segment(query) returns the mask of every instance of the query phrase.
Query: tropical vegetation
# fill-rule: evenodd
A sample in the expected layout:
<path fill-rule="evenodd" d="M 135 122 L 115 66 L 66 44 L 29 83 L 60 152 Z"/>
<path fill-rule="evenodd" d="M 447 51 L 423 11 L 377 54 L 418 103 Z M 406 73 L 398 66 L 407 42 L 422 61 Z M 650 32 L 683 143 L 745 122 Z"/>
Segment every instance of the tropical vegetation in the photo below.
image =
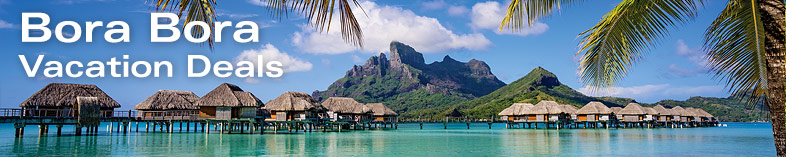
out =
<path fill-rule="evenodd" d="M 768 109 L 771 118 L 777 155 L 786 157 L 786 102 L 786 41 L 786 14 L 783 0 L 729 0 L 725 8 L 706 30 L 704 42 L 707 55 L 708 65 L 718 78 L 724 80 L 734 96 L 750 105 L 761 104 Z M 602 17 L 597 24 L 586 31 L 579 33 L 581 40 L 577 54 L 580 55 L 579 75 L 581 80 L 598 91 L 612 87 L 624 77 L 635 62 L 639 60 L 661 40 L 668 36 L 670 28 L 687 22 L 697 15 L 699 7 L 703 6 L 704 0 L 622 0 L 615 8 Z M 508 8 L 507 13 L 500 25 L 500 29 L 520 30 L 538 20 L 548 16 L 555 10 L 578 3 L 580 0 L 512 0 Z"/>

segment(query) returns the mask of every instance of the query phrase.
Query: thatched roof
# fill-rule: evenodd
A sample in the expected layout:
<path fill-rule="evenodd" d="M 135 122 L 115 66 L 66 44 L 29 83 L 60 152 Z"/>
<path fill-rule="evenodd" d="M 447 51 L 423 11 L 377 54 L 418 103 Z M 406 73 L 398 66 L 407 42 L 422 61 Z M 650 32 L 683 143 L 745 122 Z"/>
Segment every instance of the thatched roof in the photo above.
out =
<path fill-rule="evenodd" d="M 705 115 L 699 111 L 695 108 L 691 107 L 689 107 L 685 108 L 686 111 L 692 113 L 694 116 L 705 117 L 707 116 Z"/>
<path fill-rule="evenodd" d="M 453 108 L 452 111 L 449 112 L 444 115 L 447 117 L 463 117 L 463 115 L 457 108 Z"/>
<path fill-rule="evenodd" d="M 646 113 L 648 115 L 660 115 L 660 113 L 658 111 L 651 107 L 642 107 L 642 108 Z"/>
<path fill-rule="evenodd" d="M 679 113 L 680 116 L 696 116 L 695 114 L 686 110 L 680 106 L 677 106 L 672 108 L 673 113 Z"/>
<path fill-rule="evenodd" d="M 706 116 L 704 117 L 715 117 L 713 115 L 700 108 L 698 108 L 696 109 L 700 112 L 704 115 Z"/>
<path fill-rule="evenodd" d="M 270 110 L 275 111 L 297 111 L 316 110 L 318 111 L 326 109 L 308 94 L 301 92 L 287 91 L 276 98 L 266 103 L 262 109 Z"/>
<path fill-rule="evenodd" d="M 327 110 L 336 113 L 355 114 L 359 114 L 372 113 L 371 109 L 367 106 L 358 102 L 352 98 L 344 97 L 331 97 L 327 99 L 321 104 L 327 109 Z"/>
<path fill-rule="evenodd" d="M 611 107 L 610 110 L 613 111 L 611 112 L 615 114 L 619 114 L 622 109 L 621 107 Z"/>
<path fill-rule="evenodd" d="M 24 101 L 18 106 L 23 107 L 72 107 L 76 102 L 77 97 L 95 97 L 102 108 L 117 108 L 121 105 L 114 100 L 99 88 L 96 85 L 82 84 L 54 83 L 50 83 Z"/>
<path fill-rule="evenodd" d="M 243 91 L 241 88 L 233 84 L 223 83 L 210 92 L 205 95 L 197 101 L 196 106 L 232 107 L 260 107 L 264 104 L 255 96 L 252 93 Z"/>
<path fill-rule="evenodd" d="M 501 111 L 498 115 L 503 116 L 512 116 L 523 115 L 534 106 L 535 105 L 533 105 L 529 103 L 515 103 L 513 104 L 507 108 Z"/>
<path fill-rule="evenodd" d="M 575 114 L 578 109 L 577 107 L 570 105 L 564 104 L 560 106 L 562 109 L 564 113 Z"/>
<path fill-rule="evenodd" d="M 661 105 L 657 105 L 652 108 L 660 114 L 660 115 L 664 115 L 668 116 L 673 115 L 678 115 L 674 113 L 673 113 L 671 109 L 667 109 L 663 106 Z"/>
<path fill-rule="evenodd" d="M 638 104 L 636 103 L 630 103 L 624 107 L 618 114 L 625 115 L 642 115 L 647 114 L 647 111 Z"/>
<path fill-rule="evenodd" d="M 389 108 L 385 105 L 381 103 L 367 103 L 369 104 L 365 104 L 372 110 L 374 116 L 397 116 L 398 114 L 391 109 Z"/>
<path fill-rule="evenodd" d="M 568 111 L 563 107 L 563 106 L 554 101 L 552 101 L 542 100 L 533 107 L 527 112 L 524 113 L 527 114 L 555 114 L 568 113 L 572 113 Z"/>
<path fill-rule="evenodd" d="M 591 102 L 590 102 L 580 109 L 576 111 L 576 114 L 588 115 L 589 114 L 610 114 L 612 113 L 611 109 L 602 103 L 601 102 L 593 101 Z"/>
<path fill-rule="evenodd" d="M 142 102 L 136 105 L 133 109 L 140 110 L 194 110 L 199 108 L 194 105 L 194 103 L 199 100 L 198 96 L 192 92 L 188 91 L 166 90 L 160 90 L 149 97 Z"/>

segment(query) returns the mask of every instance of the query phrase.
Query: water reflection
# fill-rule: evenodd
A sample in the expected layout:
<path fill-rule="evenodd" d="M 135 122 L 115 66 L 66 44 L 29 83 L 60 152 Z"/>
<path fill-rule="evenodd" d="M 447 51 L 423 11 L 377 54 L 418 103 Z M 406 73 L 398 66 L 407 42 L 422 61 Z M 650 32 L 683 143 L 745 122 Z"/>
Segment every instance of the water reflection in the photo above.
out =
<path fill-rule="evenodd" d="M 0 123 L 0 152 L 0 156 L 10 155 L 21 156 L 61 155 L 66 156 L 154 156 L 167 155 L 190 156 L 250 156 L 273 155 L 298 156 L 302 155 L 377 156 L 471 156 L 481 155 L 518 156 L 524 155 L 597 156 L 605 155 L 620 156 L 642 155 L 663 156 L 684 155 L 707 156 L 711 155 L 752 156 L 770 155 L 774 154 L 770 128 L 751 128 L 752 126 L 733 128 L 636 129 L 566 129 L 556 130 L 534 129 L 504 129 L 504 125 L 498 125 L 491 129 L 485 124 L 473 124 L 471 129 L 467 129 L 465 124 L 448 125 L 448 130 L 442 129 L 442 124 L 428 124 L 420 131 L 418 124 L 402 124 L 399 130 L 379 130 L 315 133 L 249 135 L 245 134 L 189 133 L 108 133 L 103 130 L 96 136 L 73 136 L 73 132 L 64 132 L 63 138 L 52 135 L 38 137 L 37 130 L 28 128 L 28 134 L 22 138 L 13 138 L 13 129 L 4 129 Z"/>

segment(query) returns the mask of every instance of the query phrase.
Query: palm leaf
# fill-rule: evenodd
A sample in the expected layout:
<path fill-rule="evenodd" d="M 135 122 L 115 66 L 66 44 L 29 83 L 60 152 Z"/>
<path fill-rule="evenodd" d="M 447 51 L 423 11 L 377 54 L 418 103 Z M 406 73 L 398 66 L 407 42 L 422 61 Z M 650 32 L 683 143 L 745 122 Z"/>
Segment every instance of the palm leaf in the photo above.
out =
<path fill-rule="evenodd" d="M 320 32 L 328 31 L 333 18 L 334 10 L 337 7 L 341 27 L 342 37 L 345 42 L 350 42 L 356 46 L 363 47 L 363 35 L 359 24 L 351 8 L 352 4 L 362 10 L 361 6 L 357 0 L 336 0 L 267 0 L 267 4 L 270 8 L 271 14 L 275 17 L 281 17 L 286 15 L 290 11 L 296 12 L 305 15 L 309 22 L 315 26 Z"/>
<path fill-rule="evenodd" d="M 708 52 L 708 60 L 711 70 L 715 72 L 716 77 L 726 80 L 727 85 L 736 97 L 742 98 L 750 104 L 758 104 L 758 102 L 765 100 L 768 92 L 766 66 L 764 43 L 765 34 L 760 15 L 758 4 L 755 0 L 731 0 L 727 6 L 710 26 L 707 30 L 705 36 L 705 48 Z"/>
<path fill-rule="evenodd" d="M 570 5 L 580 0 L 512 0 L 507 9 L 507 12 L 500 25 L 500 30 L 507 28 L 511 29 L 514 31 L 520 31 L 523 26 L 524 28 L 524 21 L 526 21 L 527 25 L 531 25 L 540 19 L 549 16 L 552 12 L 554 8 L 560 9 L 562 5 Z"/>
<path fill-rule="evenodd" d="M 660 1 L 640 0 L 624 0 L 602 18 L 598 24 L 586 31 L 579 34 L 583 40 L 579 45 L 580 49 L 577 55 L 583 54 L 580 60 L 579 74 L 581 80 L 589 85 L 594 90 L 610 88 L 627 73 L 629 68 L 645 54 L 659 40 L 668 34 L 668 28 L 679 23 L 683 23 L 695 16 L 697 7 L 702 5 L 702 1 L 688 0 L 664 0 Z"/>
<path fill-rule="evenodd" d="M 196 21 L 201 21 L 206 23 L 210 27 L 211 33 L 206 35 L 209 35 L 208 42 L 209 46 L 212 50 L 213 46 L 213 34 L 214 26 L 213 22 L 217 19 L 216 18 L 214 7 L 216 0 L 153 0 L 153 2 L 156 6 L 156 9 L 162 11 L 166 10 L 178 12 L 178 17 L 183 18 L 183 14 L 185 11 L 185 21 L 183 24 L 183 30 L 189 22 Z M 199 38 L 206 34 L 204 34 L 201 27 L 195 27 L 191 29 L 193 37 Z"/>

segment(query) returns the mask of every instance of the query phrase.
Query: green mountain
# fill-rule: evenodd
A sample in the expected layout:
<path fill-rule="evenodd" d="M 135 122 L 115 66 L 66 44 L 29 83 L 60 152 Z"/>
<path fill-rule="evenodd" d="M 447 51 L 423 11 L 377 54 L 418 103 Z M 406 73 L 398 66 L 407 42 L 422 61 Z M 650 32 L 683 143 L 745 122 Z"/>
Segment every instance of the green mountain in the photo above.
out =
<path fill-rule="evenodd" d="M 450 106 L 485 95 L 505 85 L 505 83 L 497 79 L 491 72 L 489 66 L 485 63 L 474 59 L 467 62 L 457 61 L 446 55 L 442 61 L 426 64 L 422 55 L 413 48 L 400 42 L 391 42 L 390 47 L 390 59 L 383 53 L 378 56 L 373 56 L 363 65 L 355 66 L 346 73 L 345 77 L 339 79 L 332 84 L 324 91 L 314 91 L 312 96 L 319 101 L 335 96 L 355 98 L 359 102 L 367 103 L 374 102 L 382 102 L 405 118 L 423 116 L 420 111 L 428 109 Z"/>
<path fill-rule="evenodd" d="M 746 122 L 753 121 L 769 121 L 768 111 L 762 109 L 758 106 L 754 108 L 743 103 L 737 99 L 731 97 L 727 98 L 703 97 L 695 96 L 697 97 L 692 97 L 684 101 L 670 100 L 663 100 L 647 106 L 662 105 L 666 107 L 672 107 L 676 106 L 700 108 L 712 114 L 720 120 L 723 121 Z"/>
<path fill-rule="evenodd" d="M 461 108 L 465 115 L 478 118 L 490 118 L 509 106 L 514 103 L 530 103 L 535 104 L 542 100 L 552 100 L 562 104 L 569 104 L 580 107 L 591 101 L 599 101 L 611 107 L 621 107 L 636 100 L 627 98 L 603 97 L 591 97 L 574 90 L 567 86 L 560 83 L 556 75 L 539 66 L 525 76 L 487 95 L 460 104 L 454 107 Z"/>
<path fill-rule="evenodd" d="M 332 84 L 324 91 L 314 91 L 312 96 L 320 101 L 334 96 L 351 97 L 363 103 L 380 102 L 384 103 L 399 114 L 401 119 L 442 119 L 446 115 L 459 115 L 474 118 L 491 118 L 497 115 L 500 111 L 514 103 L 522 102 L 535 104 L 541 100 L 551 100 L 580 107 L 591 101 L 599 101 L 611 107 L 621 107 L 635 101 L 634 99 L 613 97 L 595 97 L 587 96 L 565 85 L 560 83 L 556 75 L 540 67 L 534 69 L 525 76 L 507 85 L 496 78 L 485 63 L 474 59 L 467 62 L 457 61 L 447 56 L 441 61 L 425 64 L 422 54 L 402 43 L 392 41 L 390 49 L 391 59 L 387 59 L 384 53 L 370 58 L 364 65 L 355 66 L 346 73 L 345 77 L 339 79 Z M 652 104 L 639 103 L 643 106 L 653 106 L 659 104 L 669 107 L 677 106 L 701 108 L 717 117 L 723 121 L 752 121 L 769 119 L 764 111 L 750 109 L 738 100 L 731 98 L 693 97 L 685 101 L 665 100 Z"/>

